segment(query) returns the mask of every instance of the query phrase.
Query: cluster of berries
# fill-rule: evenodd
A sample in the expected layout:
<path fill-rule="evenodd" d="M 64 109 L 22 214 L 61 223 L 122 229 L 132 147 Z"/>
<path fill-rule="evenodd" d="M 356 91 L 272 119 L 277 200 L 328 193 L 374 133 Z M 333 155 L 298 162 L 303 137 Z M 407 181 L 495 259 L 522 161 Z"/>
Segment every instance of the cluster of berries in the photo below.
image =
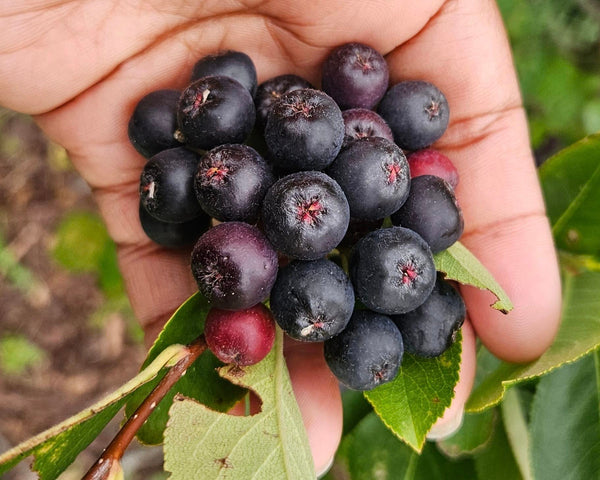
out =
<path fill-rule="evenodd" d="M 301 341 L 324 342 L 325 359 L 334 375 L 350 389 L 367 390 L 396 377 L 404 351 L 427 357 L 438 356 L 450 346 L 465 317 L 465 306 L 457 290 L 436 272 L 432 254 L 450 247 L 463 233 L 463 220 L 453 190 L 459 180 L 456 170 L 446 156 L 427 148 L 440 137 L 448 125 L 449 108 L 444 95 L 432 84 L 422 81 L 403 81 L 388 88 L 389 72 L 384 56 L 368 46 L 352 42 L 334 49 L 323 63 L 321 91 L 297 75 L 280 75 L 258 85 L 255 65 L 245 53 L 229 51 L 203 57 L 194 67 L 191 83 L 184 91 L 162 90 L 151 93 L 138 102 L 129 124 L 129 138 L 138 151 L 149 159 L 142 172 L 140 187 L 140 221 L 149 238 L 162 245 L 175 248 L 194 243 L 190 267 L 200 290 L 213 306 L 206 319 L 205 335 L 208 346 L 223 362 L 247 365 L 260 361 L 273 345 L 275 320 L 290 337 Z M 350 252 L 348 274 L 335 260 L 335 253 Z M 261 304 L 270 297 L 270 309 Z"/>

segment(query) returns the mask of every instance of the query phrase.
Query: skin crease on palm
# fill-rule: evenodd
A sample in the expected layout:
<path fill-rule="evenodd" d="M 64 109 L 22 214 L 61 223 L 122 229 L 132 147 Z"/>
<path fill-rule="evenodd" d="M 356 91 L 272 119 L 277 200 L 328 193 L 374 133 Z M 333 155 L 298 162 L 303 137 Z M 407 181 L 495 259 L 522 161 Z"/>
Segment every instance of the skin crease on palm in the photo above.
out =
<path fill-rule="evenodd" d="M 527 361 L 538 357 L 550 344 L 559 326 L 560 284 L 553 245 L 530 149 L 527 128 L 509 48 L 496 4 L 489 0 L 316 0 L 298 1 L 223 0 L 185 1 L 162 0 L 94 1 L 27 0 L 0 3 L 0 104 L 32 115 L 49 137 L 66 147 L 78 171 L 92 187 L 109 231 L 119 246 L 120 263 L 133 307 L 151 339 L 178 305 L 196 290 L 185 254 L 162 250 L 145 238 L 138 221 L 138 180 L 144 161 L 128 142 L 126 124 L 136 103 L 143 95 L 160 88 L 184 88 L 196 59 L 224 48 L 244 51 L 255 61 L 260 82 L 282 73 L 300 74 L 318 86 L 320 64 L 333 47 L 353 40 L 369 44 L 387 56 L 392 84 L 402 79 L 425 79 L 437 85 L 447 96 L 451 110 L 450 128 L 435 146 L 454 161 L 462 177 L 456 192 L 464 214 L 466 228 L 462 240 L 495 276 L 511 298 L 516 308 L 506 316 L 491 309 L 492 295 L 470 287 L 462 288 L 471 321 L 464 328 L 463 364 L 454 402 L 435 427 L 438 432 L 454 424 L 471 389 L 475 368 L 475 333 L 494 354 L 509 361 Z M 317 472 L 329 464 L 341 435 L 341 406 L 337 383 L 324 365 L 319 345 L 289 342 L 286 353 L 295 391 L 307 429 Z"/>

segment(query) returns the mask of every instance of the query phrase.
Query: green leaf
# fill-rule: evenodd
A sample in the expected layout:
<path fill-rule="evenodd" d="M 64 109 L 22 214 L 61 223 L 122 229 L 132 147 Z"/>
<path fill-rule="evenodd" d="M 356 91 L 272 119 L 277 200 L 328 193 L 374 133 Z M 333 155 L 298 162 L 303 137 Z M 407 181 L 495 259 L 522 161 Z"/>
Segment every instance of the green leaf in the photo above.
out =
<path fill-rule="evenodd" d="M 217 368 L 224 365 L 207 349 L 187 371 L 186 375 L 181 378 L 157 406 L 146 422 L 138 432 L 137 437 L 144 444 L 160 444 L 163 440 L 163 434 L 169 415 L 169 410 L 177 393 L 197 400 L 214 409 L 221 411 L 228 411 L 244 394 L 244 390 L 221 378 L 217 372 Z M 205 318 L 210 306 L 202 295 L 196 293 L 181 305 L 164 327 L 148 354 L 142 368 L 154 360 L 165 348 L 174 343 L 189 344 L 203 332 Z M 149 383 L 138 391 L 127 404 L 125 413 L 128 417 L 134 413 L 138 406 L 146 397 L 159 381 L 158 379 Z"/>
<path fill-rule="evenodd" d="M 64 267 L 75 272 L 96 272 L 105 250 L 106 243 L 111 241 L 102 220 L 96 215 L 88 212 L 74 212 L 65 217 L 59 225 L 56 234 L 56 243 L 53 249 L 54 258 Z"/>
<path fill-rule="evenodd" d="M 487 289 L 496 296 L 497 300 L 492 307 L 505 313 L 509 312 L 513 307 L 512 303 L 504 291 L 491 274 L 467 248 L 459 242 L 457 242 L 447 249 L 434 255 L 434 258 L 437 270 L 445 273 L 445 277 L 463 284 L 472 285 L 481 289 Z"/>
<path fill-rule="evenodd" d="M 549 217 L 553 226 L 553 233 L 558 248 L 574 253 L 595 254 L 600 253 L 600 134 L 587 137 L 556 154 L 541 167 L 539 172 Z"/>
<path fill-rule="evenodd" d="M 471 456 L 485 448 L 491 440 L 497 421 L 497 411 L 493 408 L 480 413 L 467 413 L 464 415 L 463 422 L 460 429 L 451 436 L 438 442 L 438 446 L 443 453 L 452 458 L 459 458 L 467 456 Z"/>
<path fill-rule="evenodd" d="M 182 345 L 172 345 L 135 377 L 120 388 L 95 404 L 72 417 L 7 451 L 0 456 L 0 475 L 9 470 L 25 458 L 31 455 L 35 455 L 34 470 L 39 472 L 41 480 L 53 480 L 73 462 L 78 454 L 90 444 L 100 433 L 105 426 L 120 410 L 133 393 L 141 386 L 157 376 L 165 365 L 174 365 L 183 351 Z"/>
<path fill-rule="evenodd" d="M 346 390 L 342 392 L 343 420 L 343 430 L 342 435 L 349 433 L 365 416 L 373 411 L 371 404 L 366 399 L 362 392 L 353 390 Z"/>
<path fill-rule="evenodd" d="M 515 459 L 505 431 L 503 422 L 497 422 L 497 426 L 491 440 L 485 448 L 476 454 L 474 458 L 476 470 L 479 478 L 483 480 L 523 480 Z"/>
<path fill-rule="evenodd" d="M 252 480 L 266 479 L 315 480 L 312 457 L 302 420 L 294 395 L 283 355 L 283 332 L 278 329 L 274 347 L 264 360 L 253 366 L 247 367 L 226 366 L 220 369 L 221 374 L 234 383 L 252 389 L 262 400 L 261 412 L 251 416 L 242 417 L 216 412 L 203 405 L 179 395 L 171 407 L 170 418 L 165 433 L 165 469 L 172 473 L 171 480 L 203 479 Z"/>
<path fill-rule="evenodd" d="M 531 457 L 535 478 L 547 480 L 584 479 L 589 480 L 600 479 L 600 387 L 596 376 L 600 369 L 600 355 L 597 351 L 594 355 L 589 355 L 571 365 L 567 365 L 540 379 L 533 404 L 531 426 Z"/>
<path fill-rule="evenodd" d="M 401 368 L 396 378 L 392 381 L 365 392 L 365 396 L 373 406 L 375 411 L 392 431 L 416 451 L 420 452 L 425 442 L 426 435 L 437 419 L 441 417 L 445 409 L 449 406 L 454 395 L 454 388 L 458 380 L 461 356 L 461 346 L 462 337 L 459 333 L 455 344 L 442 355 L 436 358 L 418 358 L 409 354 L 405 354 Z"/>
<path fill-rule="evenodd" d="M 392 434 L 375 414 L 371 413 L 361 420 L 351 434 L 344 437 L 331 472 L 326 478 L 332 480 L 342 479 L 347 480 L 399 479 L 404 480 L 455 480 L 476 479 L 474 466 L 471 460 L 455 461 L 444 457 L 437 450 L 434 443 L 427 443 L 424 447 L 422 454 L 418 454 Z"/>
<path fill-rule="evenodd" d="M 524 381 L 538 377 L 555 369 L 566 363 L 573 362 L 593 350 L 600 345 L 600 272 L 587 272 L 576 274 L 567 272 L 564 276 L 563 287 L 563 301 L 562 322 L 556 338 L 551 346 L 538 360 L 525 364 L 514 364 L 503 362 L 474 389 L 466 405 L 466 410 L 472 412 L 480 411 L 500 403 L 506 388 Z"/>
<path fill-rule="evenodd" d="M 507 392 L 501 405 L 502 416 L 507 437 L 521 475 L 526 480 L 533 480 L 533 477 L 529 460 L 529 441 L 528 426 L 524 409 L 520 398 L 519 389 L 515 388 Z"/>
<path fill-rule="evenodd" d="M 29 368 L 41 365 L 44 361 L 46 357 L 45 351 L 33 343 L 22 335 L 6 335 L 0 338 L 0 370 L 7 375 L 20 375 L 26 372 Z"/>

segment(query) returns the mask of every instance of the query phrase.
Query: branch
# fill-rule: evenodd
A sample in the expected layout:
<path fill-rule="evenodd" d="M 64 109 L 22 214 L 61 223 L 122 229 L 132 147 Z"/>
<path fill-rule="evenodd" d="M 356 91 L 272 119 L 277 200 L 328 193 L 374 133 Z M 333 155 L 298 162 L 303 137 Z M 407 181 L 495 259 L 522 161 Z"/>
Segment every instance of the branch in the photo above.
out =
<path fill-rule="evenodd" d="M 183 358 L 172 367 L 154 389 L 144 400 L 126 422 L 99 458 L 81 480 L 105 480 L 123 478 L 119 462 L 133 438 L 159 403 L 194 362 L 206 349 L 206 344 L 203 334 L 193 342 L 186 347 L 187 351 Z"/>

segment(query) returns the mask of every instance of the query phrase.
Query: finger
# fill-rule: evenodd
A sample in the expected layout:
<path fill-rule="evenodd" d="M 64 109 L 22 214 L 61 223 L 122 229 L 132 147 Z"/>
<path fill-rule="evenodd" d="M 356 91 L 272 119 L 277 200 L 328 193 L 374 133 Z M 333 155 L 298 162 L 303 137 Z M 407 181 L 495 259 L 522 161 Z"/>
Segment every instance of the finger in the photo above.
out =
<path fill-rule="evenodd" d="M 426 437 L 432 441 L 450 436 L 460 427 L 463 417 L 465 404 L 471 392 L 475 378 L 476 368 L 476 348 L 475 333 L 468 318 L 461 329 L 462 335 L 462 342 L 461 365 L 459 375 L 459 380 L 454 389 L 454 397 L 451 404 L 445 411 L 443 415 L 434 425 Z"/>
<path fill-rule="evenodd" d="M 489 308 L 493 300 L 487 293 L 471 288 L 462 289 L 473 326 L 485 345 L 496 355 L 511 361 L 527 361 L 539 356 L 550 344 L 558 328 L 560 308 L 560 283 L 550 230 L 544 212 L 544 206 L 530 150 L 526 121 L 522 108 L 509 48 L 495 3 L 489 0 L 447 1 L 443 8 L 416 37 L 389 55 L 392 79 L 425 79 L 434 83 L 447 95 L 451 111 L 451 121 L 447 132 L 436 145 L 455 162 L 462 178 L 456 192 L 465 218 L 465 231 L 462 240 L 479 258 L 504 288 L 514 304 L 514 310 L 505 316 Z"/>

